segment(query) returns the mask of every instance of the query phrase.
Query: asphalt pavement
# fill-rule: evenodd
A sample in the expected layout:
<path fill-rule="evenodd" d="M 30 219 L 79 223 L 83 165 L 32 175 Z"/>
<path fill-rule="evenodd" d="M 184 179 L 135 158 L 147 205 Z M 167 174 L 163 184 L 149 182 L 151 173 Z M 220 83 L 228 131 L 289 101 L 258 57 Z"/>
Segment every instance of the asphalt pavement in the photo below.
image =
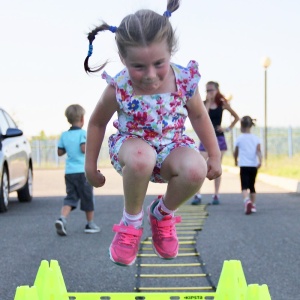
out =
<path fill-rule="evenodd" d="M 99 234 L 85 234 L 83 231 L 85 224 L 84 214 L 78 210 L 72 213 L 68 222 L 68 237 L 60 237 L 55 233 L 54 222 L 58 216 L 64 193 L 63 170 L 35 171 L 34 200 L 30 203 L 18 203 L 14 194 L 7 213 L 0 215 L 0 300 L 12 300 L 17 286 L 33 284 L 41 260 L 58 260 L 61 267 L 68 291 L 77 292 L 132 292 L 135 285 L 136 267 L 123 268 L 115 265 L 108 259 L 108 248 L 113 236 L 111 229 L 113 224 L 119 222 L 123 205 L 121 178 L 111 169 L 103 170 L 107 178 L 106 188 L 95 190 L 96 198 L 95 221 L 103 228 Z M 197 246 L 208 272 L 212 274 L 213 283 L 217 284 L 224 259 L 241 259 L 248 284 L 252 283 L 267 284 L 273 300 L 300 300 L 300 261 L 299 257 L 300 245 L 300 196 L 261 182 L 257 183 L 258 197 L 257 206 L 258 212 L 249 216 L 244 215 L 239 185 L 238 175 L 225 172 L 223 176 L 221 206 L 207 206 L 209 215 L 199 236 Z M 149 203 L 155 194 L 163 192 L 166 186 L 157 184 L 149 186 L 149 192 L 145 202 Z M 213 182 L 205 182 L 203 190 L 203 203 L 210 203 L 213 186 Z M 150 234 L 147 224 L 144 233 L 145 237 Z"/>

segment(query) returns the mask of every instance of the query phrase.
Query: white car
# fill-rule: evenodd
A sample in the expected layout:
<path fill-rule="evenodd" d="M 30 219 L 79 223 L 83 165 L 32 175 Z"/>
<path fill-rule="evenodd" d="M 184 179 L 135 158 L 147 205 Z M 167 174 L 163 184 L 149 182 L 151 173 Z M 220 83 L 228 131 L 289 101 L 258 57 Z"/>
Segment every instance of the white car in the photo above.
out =
<path fill-rule="evenodd" d="M 19 202 L 30 202 L 32 198 L 33 169 L 30 144 L 21 131 L 7 112 L 0 108 L 0 187 L 0 212 L 6 212 L 9 204 L 9 192 L 17 191 Z"/>

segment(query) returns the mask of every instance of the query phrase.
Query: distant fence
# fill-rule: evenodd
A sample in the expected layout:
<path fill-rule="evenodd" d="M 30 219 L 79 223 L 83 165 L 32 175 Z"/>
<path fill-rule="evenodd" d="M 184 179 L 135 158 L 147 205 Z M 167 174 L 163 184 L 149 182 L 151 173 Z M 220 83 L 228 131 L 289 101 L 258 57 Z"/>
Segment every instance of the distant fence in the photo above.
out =
<path fill-rule="evenodd" d="M 300 153 L 300 128 L 268 128 L 268 155 L 282 155 L 290 157 Z M 57 152 L 57 140 L 31 140 L 32 155 L 34 164 L 39 167 L 57 167 L 64 166 L 66 156 L 58 157 Z M 99 162 L 100 166 L 109 166 L 110 164 L 107 139 L 109 137 L 105 137 L 99 157 Z M 240 133 L 239 128 L 235 128 L 230 132 L 225 134 L 228 146 L 228 154 L 232 154 L 234 142 Z M 252 132 L 260 137 L 262 151 L 264 148 L 264 128 L 253 128 Z M 198 144 L 198 138 L 194 132 L 187 132 L 187 134 L 194 138 Z"/>

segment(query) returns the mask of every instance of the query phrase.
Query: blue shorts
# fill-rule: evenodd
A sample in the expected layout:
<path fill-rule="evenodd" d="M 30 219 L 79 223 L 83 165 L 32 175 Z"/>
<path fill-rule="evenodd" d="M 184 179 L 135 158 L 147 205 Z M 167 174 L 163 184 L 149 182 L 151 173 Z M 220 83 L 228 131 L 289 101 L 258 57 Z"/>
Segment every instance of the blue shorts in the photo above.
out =
<path fill-rule="evenodd" d="M 166 158 L 171 152 L 173 150 L 179 147 L 188 147 L 198 152 L 197 147 L 193 139 L 185 135 L 184 135 L 179 139 L 170 143 L 170 144 L 160 146 L 158 148 L 153 146 L 150 142 L 145 140 L 138 136 L 129 134 L 128 135 L 118 134 L 114 134 L 110 136 L 108 143 L 109 143 L 109 150 L 111 161 L 111 163 L 119 174 L 122 175 L 122 168 L 119 162 L 118 158 L 118 154 L 123 143 L 127 140 L 131 138 L 137 138 L 141 139 L 147 143 L 152 147 L 155 152 L 156 156 L 156 164 L 153 171 L 150 181 L 157 183 L 165 183 L 167 182 L 160 174 L 161 165 Z"/>
<path fill-rule="evenodd" d="M 88 182 L 85 176 L 85 173 L 74 173 L 72 174 L 65 174 L 65 179 L 67 196 L 65 198 L 63 204 L 69 206 L 73 209 L 77 209 L 76 208 L 80 199 L 80 209 L 83 211 L 94 211 L 94 205 L 93 188 Z"/>

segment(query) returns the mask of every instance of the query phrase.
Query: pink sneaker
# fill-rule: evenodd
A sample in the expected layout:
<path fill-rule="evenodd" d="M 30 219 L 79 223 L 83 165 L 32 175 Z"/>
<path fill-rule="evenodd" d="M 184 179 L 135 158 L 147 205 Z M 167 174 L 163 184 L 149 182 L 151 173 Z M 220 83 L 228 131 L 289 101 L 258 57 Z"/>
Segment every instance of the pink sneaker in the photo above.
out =
<path fill-rule="evenodd" d="M 246 199 L 244 206 L 245 204 L 245 214 L 247 215 L 251 214 L 252 210 L 252 202 L 248 199 L 247 201 Z"/>
<path fill-rule="evenodd" d="M 179 245 L 176 231 L 175 224 L 181 222 L 181 217 L 179 216 L 173 217 L 170 215 L 165 216 L 162 220 L 158 220 L 152 213 L 152 210 L 155 202 L 157 202 L 157 199 L 155 199 L 148 208 L 148 219 L 151 227 L 152 233 L 152 240 L 153 248 L 156 253 L 160 258 L 167 259 L 172 259 L 176 257 L 178 253 Z"/>
<path fill-rule="evenodd" d="M 132 226 L 125 226 L 122 220 L 119 225 L 115 224 L 113 227 L 113 231 L 116 233 L 112 242 L 109 249 L 110 259 L 115 263 L 119 265 L 126 266 L 130 266 L 135 262 L 139 247 L 140 242 L 143 232 L 143 228 L 137 229 Z"/>
<path fill-rule="evenodd" d="M 257 212 L 256 205 L 252 203 L 251 213 L 252 211 L 252 213 L 256 213 Z"/>

